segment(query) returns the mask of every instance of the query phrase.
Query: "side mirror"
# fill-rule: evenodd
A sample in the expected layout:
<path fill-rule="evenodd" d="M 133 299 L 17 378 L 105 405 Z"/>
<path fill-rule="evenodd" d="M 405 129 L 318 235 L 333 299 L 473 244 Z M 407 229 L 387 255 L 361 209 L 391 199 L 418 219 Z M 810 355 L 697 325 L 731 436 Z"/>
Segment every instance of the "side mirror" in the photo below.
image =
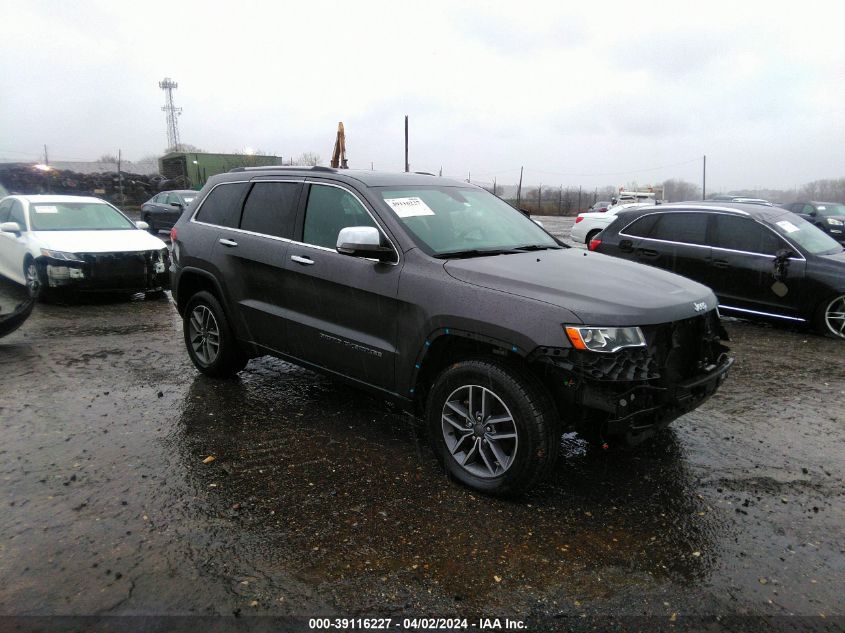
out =
<path fill-rule="evenodd" d="M 782 282 L 788 277 L 789 259 L 794 253 L 788 249 L 781 249 L 776 252 L 773 264 L 772 276 L 776 282 Z"/>
<path fill-rule="evenodd" d="M 143 230 L 147 230 L 149 229 L 149 225 L 147 222 L 143 221 L 136 221 L 135 224 L 137 228 Z"/>
<path fill-rule="evenodd" d="M 18 234 L 22 233 L 20 225 L 16 222 L 5 222 L 0 224 L 0 232 L 5 232 Z"/>
<path fill-rule="evenodd" d="M 787 260 L 795 254 L 792 250 L 783 248 L 777 251 L 775 255 L 776 260 L 781 261 Z"/>
<path fill-rule="evenodd" d="M 376 259 L 380 261 L 394 261 L 395 254 L 392 248 L 381 246 L 381 233 L 374 227 L 360 226 L 358 227 L 346 227 L 340 230 L 337 240 L 336 249 L 339 253 L 356 257 Z"/>

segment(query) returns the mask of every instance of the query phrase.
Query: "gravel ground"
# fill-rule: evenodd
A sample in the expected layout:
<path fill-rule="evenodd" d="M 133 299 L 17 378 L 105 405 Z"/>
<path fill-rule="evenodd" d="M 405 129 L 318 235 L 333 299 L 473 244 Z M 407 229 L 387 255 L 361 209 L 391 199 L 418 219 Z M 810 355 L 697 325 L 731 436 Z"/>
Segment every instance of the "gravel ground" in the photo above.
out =
<path fill-rule="evenodd" d="M 0 615 L 196 614 L 521 616 L 538 630 L 561 621 L 573 629 L 603 622 L 602 616 L 651 615 L 666 623 L 688 615 L 816 616 L 815 624 L 845 615 L 845 508 L 843 494 L 845 434 L 845 345 L 800 331 L 728 320 L 736 366 L 720 392 L 698 410 L 679 419 L 653 443 L 634 452 L 593 451 L 573 435 L 562 438 L 564 457 L 551 480 L 519 502 L 488 499 L 446 481 L 412 419 L 388 404 L 273 358 L 254 359 L 237 380 L 219 382 L 200 377 L 187 360 L 176 309 L 165 300 L 96 300 L 69 306 L 40 304 L 21 329 L 0 341 L 0 371 L 4 384 L 0 406 Z M 547 227 L 559 232 L 567 219 L 542 218 Z"/>

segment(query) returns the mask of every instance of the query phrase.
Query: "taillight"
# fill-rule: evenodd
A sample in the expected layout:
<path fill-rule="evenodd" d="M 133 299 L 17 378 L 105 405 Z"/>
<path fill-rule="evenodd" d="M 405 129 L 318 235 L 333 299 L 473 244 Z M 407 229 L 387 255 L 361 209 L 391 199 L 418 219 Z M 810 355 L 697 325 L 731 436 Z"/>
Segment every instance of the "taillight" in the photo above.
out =
<path fill-rule="evenodd" d="M 580 215 L 576 217 L 575 222 L 576 223 L 577 223 L 581 222 L 584 218 Z"/>
<path fill-rule="evenodd" d="M 596 251 L 599 246 L 601 245 L 602 241 L 601 239 L 595 238 L 590 241 L 590 242 L 588 247 L 590 251 Z"/>
<path fill-rule="evenodd" d="M 171 229 L 170 234 L 170 236 L 171 242 L 176 242 L 178 233 L 176 228 L 175 226 Z"/>

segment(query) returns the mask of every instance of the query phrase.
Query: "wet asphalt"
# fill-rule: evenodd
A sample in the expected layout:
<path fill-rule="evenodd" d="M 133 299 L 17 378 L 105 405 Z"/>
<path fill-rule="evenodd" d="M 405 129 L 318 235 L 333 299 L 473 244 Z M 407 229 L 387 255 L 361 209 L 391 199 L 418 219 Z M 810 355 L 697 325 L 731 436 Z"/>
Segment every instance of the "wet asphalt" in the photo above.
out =
<path fill-rule="evenodd" d="M 253 359 L 236 380 L 216 381 L 200 376 L 187 359 L 176 310 L 167 297 L 156 300 L 107 298 L 66 305 L 41 303 L 23 327 L 0 342 L 0 614 L 393 615 L 517 615 L 545 623 L 562 616 L 652 615 L 669 620 L 678 615 L 802 615 L 831 617 L 845 614 L 845 459 L 845 344 L 808 333 L 733 320 L 726 322 L 737 362 L 727 383 L 705 406 L 681 418 L 651 444 L 632 452 L 592 449 L 574 435 L 562 437 L 563 456 L 551 480 L 517 502 L 487 498 L 449 482 L 436 465 L 425 436 L 412 417 L 378 399 L 273 358 Z M 6 297 L 16 290 L 4 282 Z"/>

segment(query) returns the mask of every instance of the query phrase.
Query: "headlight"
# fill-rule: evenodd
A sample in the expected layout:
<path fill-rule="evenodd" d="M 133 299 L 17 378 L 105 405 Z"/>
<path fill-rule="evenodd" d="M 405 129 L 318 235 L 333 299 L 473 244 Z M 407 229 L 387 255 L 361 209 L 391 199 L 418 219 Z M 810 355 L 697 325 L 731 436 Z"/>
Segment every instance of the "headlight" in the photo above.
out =
<path fill-rule="evenodd" d="M 838 226 L 845 226 L 845 221 L 833 218 L 827 218 L 827 223 L 831 225 Z"/>
<path fill-rule="evenodd" d="M 646 342 L 640 327 L 603 327 L 581 326 L 565 326 L 566 333 L 573 346 L 577 349 L 601 352 L 614 352 L 624 348 L 646 346 Z"/>
<path fill-rule="evenodd" d="M 77 261 L 81 263 L 82 259 L 79 254 L 74 253 L 57 251 L 45 249 L 42 248 L 41 251 L 42 256 L 43 256 L 58 260 L 71 261 Z"/>

